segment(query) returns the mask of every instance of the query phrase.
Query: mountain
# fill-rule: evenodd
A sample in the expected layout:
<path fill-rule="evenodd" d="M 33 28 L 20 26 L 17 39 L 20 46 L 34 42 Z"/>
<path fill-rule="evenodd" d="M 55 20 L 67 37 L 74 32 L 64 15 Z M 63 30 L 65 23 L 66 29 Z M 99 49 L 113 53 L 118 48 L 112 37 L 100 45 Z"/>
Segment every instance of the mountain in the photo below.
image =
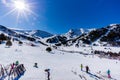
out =
<path fill-rule="evenodd" d="M 78 37 L 78 38 L 72 40 L 74 44 L 75 42 L 77 46 L 78 45 L 81 43 L 84 44 L 82 43 L 87 44 L 92 45 L 90 44 L 95 45 L 107 45 L 116 46 L 120 46 L 120 24 L 116 24 L 112 25 L 114 24 L 101 28 L 93 30 L 86 34 L 82 34 L 84 35 Z"/>
<path fill-rule="evenodd" d="M 61 45 L 71 46 L 73 45 L 77 46 L 90 45 L 99 45 L 108 46 L 106 45 L 113 46 L 120 46 L 120 24 L 112 24 L 110 25 L 102 28 L 86 30 L 82 29 L 72 29 L 67 33 L 63 35 L 59 35 L 58 37 L 58 35 L 48 39 L 47 40 L 48 43 L 55 43 Z"/>
<path fill-rule="evenodd" d="M 17 33 L 12 30 L 4 26 L 0 25 L 0 33 L 4 33 L 10 35 L 15 35 Z"/>
<path fill-rule="evenodd" d="M 4 26 L 0 25 L 0 32 L 3 33 L 10 35 L 15 35 L 19 34 L 23 35 L 32 36 L 34 37 L 35 36 L 43 38 L 49 37 L 53 36 L 53 34 L 40 30 L 21 30 L 11 29 Z"/>
<path fill-rule="evenodd" d="M 108 41 L 111 42 L 116 41 L 114 42 L 120 41 L 120 24 L 113 24 L 105 28 L 108 30 L 105 35 L 101 37 L 100 41 L 104 41 L 104 42 Z"/>
<path fill-rule="evenodd" d="M 44 43 L 41 41 L 41 38 L 49 37 L 53 36 L 53 35 L 47 32 L 39 30 L 17 30 L 8 28 L 4 26 L 0 25 L 0 38 L 3 38 L 3 36 L 6 41 L 8 38 L 11 38 L 18 41 L 25 40 L 33 41 L 36 42 L 36 41 L 44 45 L 48 45 Z"/>
<path fill-rule="evenodd" d="M 55 43 L 63 43 L 67 41 L 67 37 L 66 37 L 62 35 L 57 35 L 53 36 L 49 38 L 47 38 L 46 42 L 48 43 L 52 43 L 50 44 Z"/>
<path fill-rule="evenodd" d="M 14 30 L 14 31 L 27 35 L 31 36 L 36 37 L 44 38 L 53 36 L 54 35 L 45 31 L 39 30 Z"/>
<path fill-rule="evenodd" d="M 78 37 L 80 35 L 84 33 L 87 33 L 91 31 L 92 30 L 94 29 L 85 29 L 81 28 L 79 29 L 70 29 L 67 33 L 63 34 L 63 35 L 69 39 Z"/>
<path fill-rule="evenodd" d="M 33 30 L 27 33 L 30 34 L 32 36 L 37 36 L 43 38 L 50 37 L 54 35 L 52 34 L 44 31 L 38 30 Z"/>
<path fill-rule="evenodd" d="M 51 80 L 102 80 L 119 80 L 120 78 L 119 74 L 120 70 L 119 65 L 120 67 L 120 61 L 119 63 L 120 57 L 120 47 L 116 47 L 96 46 L 92 45 L 95 44 L 102 44 L 103 42 L 108 44 L 112 43 L 112 44 L 120 41 L 120 25 L 118 24 L 113 24 L 103 28 L 95 29 L 89 32 L 84 32 L 79 34 L 75 37 L 69 39 L 67 36 L 63 35 L 56 35 L 49 37 L 43 38 L 39 37 L 36 35 L 31 35 L 34 34 L 34 30 L 32 34 L 32 30 L 16 30 L 10 29 L 4 26 L 0 26 L 0 62 L 1 70 L 0 80 L 44 80 L 48 79 L 48 75 L 49 76 Z M 48 44 L 49 43 L 55 42 L 55 46 L 50 44 L 50 47 L 43 45 L 47 45 L 40 40 L 48 40 Z M 109 69 L 113 73 L 111 74 L 111 78 L 108 78 L 106 73 Z M 10 46 L 6 45 L 6 44 L 11 37 L 12 46 Z M 90 70 L 89 74 L 85 72 L 87 71 L 86 70 L 85 66 L 87 66 L 87 64 Z M 82 72 L 82 70 L 80 70 L 80 67 L 81 63 L 84 67 Z M 20 40 L 20 41 L 16 41 L 12 39 L 16 39 Z M 51 49 L 51 52 L 46 50 L 49 49 L 47 48 Z M 85 45 L 89 45 L 87 46 L 82 46 L 82 44 Z M 17 66 L 15 62 L 19 63 Z M 12 74 L 7 74 L 11 72 L 12 70 Z M 17 43 L 21 41 L 21 43 Z M 57 46 L 59 46 L 61 47 L 57 47 Z M 17 73 L 19 72 L 20 74 Z"/>
<path fill-rule="evenodd" d="M 70 29 L 67 33 L 59 35 L 57 35 L 50 37 L 45 41 L 48 43 L 63 43 L 64 44 L 68 41 L 72 39 L 74 39 L 78 37 L 83 34 L 90 32 L 91 30 L 95 30 L 93 29 L 85 29 L 82 28 L 78 29 Z"/>
<path fill-rule="evenodd" d="M 83 54 L 77 53 L 71 53 L 70 51 L 74 51 L 78 48 L 67 48 L 68 51 L 69 49 L 69 52 L 61 51 L 65 49 L 63 48 L 65 47 L 60 48 L 63 49 L 60 51 L 55 49 L 52 49 L 52 52 L 47 52 L 46 50 L 46 46 L 40 45 L 37 46 L 39 47 L 34 47 L 27 44 L 22 44 L 24 45 L 20 46 L 14 41 L 12 46 L 10 48 L 6 48 L 4 43 L 0 45 L 0 64 L 3 69 L 4 73 L 4 77 L 2 77 L 2 73 L 0 79 L 1 80 L 47 80 L 47 78 L 48 76 L 46 71 L 44 70 L 49 69 L 50 71 L 50 80 L 119 80 L 120 78 L 120 67 L 119 69 L 120 64 L 119 60 L 113 60 L 113 58 L 107 59 L 105 59 L 102 57 L 99 58 L 98 55 L 86 55 L 83 53 L 89 52 L 91 52 L 90 51 L 89 47 L 85 47 L 79 48 L 78 49 L 82 51 Z M 10 73 L 12 63 L 16 63 L 16 61 L 20 61 L 18 66 L 15 65 L 12 70 L 12 74 L 9 74 L 9 75 L 6 73 Z M 107 78 L 107 72 L 106 74 L 107 69 L 110 69 L 112 73 L 112 79 Z M 90 69 L 90 74 L 86 73 L 85 70 L 85 66 L 88 65 Z M 26 71 L 23 72 L 23 70 L 19 65 L 20 65 L 23 64 L 26 70 Z M 80 64 L 83 64 L 84 67 L 82 72 L 80 69 Z M 17 72 L 15 72 L 19 70 L 22 71 L 20 75 L 17 75 Z M 37 64 L 38 68 L 34 67 L 34 65 L 36 62 Z M 120 51 L 119 47 L 118 50 Z M 85 48 L 86 52 L 84 50 Z M 99 46 L 98 49 L 100 48 Z M 106 57 L 108 56 L 103 56 Z M 115 50 L 116 52 L 116 49 Z"/>
<path fill-rule="evenodd" d="M 18 39 L 18 40 L 21 39 L 25 39 L 31 41 L 39 41 L 39 42 L 47 45 L 48 43 L 57 45 L 74 46 L 72 45 L 77 46 L 89 45 L 93 45 L 97 46 L 95 45 L 110 46 L 120 46 L 120 24 L 109 24 L 111 25 L 102 28 L 94 29 L 72 29 L 67 32 L 67 33 L 59 35 L 54 35 L 54 36 L 51 34 L 47 32 L 39 30 L 20 30 L 10 29 L 4 26 L 0 25 L 0 33 L 3 33 L 9 36 L 11 36 Z"/>

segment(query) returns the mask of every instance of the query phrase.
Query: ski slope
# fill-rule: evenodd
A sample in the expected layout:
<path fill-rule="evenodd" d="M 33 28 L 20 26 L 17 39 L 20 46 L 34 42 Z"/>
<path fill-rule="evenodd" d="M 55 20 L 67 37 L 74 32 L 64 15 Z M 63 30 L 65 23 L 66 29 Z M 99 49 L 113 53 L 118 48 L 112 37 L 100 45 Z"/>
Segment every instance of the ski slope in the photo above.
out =
<path fill-rule="evenodd" d="M 99 51 L 109 52 L 118 53 L 120 52 L 120 47 L 114 47 L 108 46 L 110 47 L 104 46 L 92 46 L 80 47 L 82 46 L 76 47 L 73 45 L 74 46 L 66 47 L 59 47 L 60 50 L 71 51 L 77 51 L 85 53 L 91 53 L 91 50 L 94 51 L 96 50 Z"/>
<path fill-rule="evenodd" d="M 76 53 L 68 53 L 61 51 L 60 51 L 53 49 L 54 50 L 50 53 L 46 52 L 46 47 L 42 45 L 38 45 L 37 47 L 33 47 L 26 44 L 25 43 L 21 46 L 18 45 L 17 42 L 15 42 L 12 44 L 14 45 L 9 48 L 6 48 L 5 44 L 1 44 L 0 47 L 0 64 L 4 65 L 5 66 L 18 60 L 21 63 L 23 63 L 26 69 L 26 71 L 24 75 L 20 77 L 20 79 L 18 80 L 47 80 L 46 78 L 46 74 L 44 70 L 49 68 L 50 70 L 51 75 L 50 76 L 51 80 L 85 80 L 84 78 L 81 79 L 79 75 L 83 76 L 87 79 L 86 80 L 99 80 L 99 79 L 95 77 L 88 74 L 87 73 L 80 70 L 80 64 L 83 64 L 84 68 L 87 64 L 88 65 L 90 69 L 90 73 L 95 75 L 100 76 L 97 72 L 101 71 L 101 75 L 107 76 L 107 75 L 106 71 L 109 69 L 111 70 L 111 74 L 112 78 L 115 78 L 116 80 L 120 80 L 120 61 L 116 60 L 104 59 L 103 57 L 102 59 L 96 56 L 88 55 L 83 55 Z M 33 67 L 36 62 L 38 63 L 38 68 Z M 110 80 L 106 77 L 102 77 L 106 80 Z M 76 72 L 76 74 L 72 73 L 75 72 Z M 83 70 L 85 71 L 85 67 Z M 8 78 L 4 79 L 7 80 L 7 79 Z"/>

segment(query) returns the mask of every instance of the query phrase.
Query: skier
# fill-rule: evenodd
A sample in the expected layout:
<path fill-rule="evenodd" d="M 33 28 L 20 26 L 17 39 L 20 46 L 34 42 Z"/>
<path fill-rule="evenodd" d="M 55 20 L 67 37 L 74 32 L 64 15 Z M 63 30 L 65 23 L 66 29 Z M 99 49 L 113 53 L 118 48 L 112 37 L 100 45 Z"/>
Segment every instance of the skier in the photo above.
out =
<path fill-rule="evenodd" d="M 3 78 L 4 76 L 4 69 L 1 64 L 1 74 Z"/>
<path fill-rule="evenodd" d="M 16 69 L 17 77 L 21 76 L 20 75 L 20 71 L 19 66 L 20 65 L 16 66 Z"/>
<path fill-rule="evenodd" d="M 48 71 L 48 80 L 50 80 L 50 68 Z"/>
<path fill-rule="evenodd" d="M 89 69 L 88 65 L 87 67 L 86 65 L 86 73 L 88 73 Z"/>
<path fill-rule="evenodd" d="M 19 65 L 21 66 L 21 69 L 24 73 L 26 70 L 24 66 L 24 64 Z"/>
<path fill-rule="evenodd" d="M 8 70 L 9 67 L 7 66 L 8 67 L 4 67 L 5 72 L 8 76 L 9 75 Z"/>
<path fill-rule="evenodd" d="M 11 70 L 10 68 L 9 77 L 13 72 L 14 66 L 14 62 L 12 65 L 11 63 Z"/>
<path fill-rule="evenodd" d="M 82 64 L 80 65 L 81 71 L 83 71 L 83 65 Z"/>
<path fill-rule="evenodd" d="M 18 77 L 18 73 L 16 67 L 16 65 L 13 70 L 14 76 L 14 77 Z"/>
<path fill-rule="evenodd" d="M 16 66 L 19 65 L 19 61 L 16 61 Z"/>
<path fill-rule="evenodd" d="M 45 69 L 45 72 L 47 72 L 47 80 L 50 80 L 50 69 Z"/>
<path fill-rule="evenodd" d="M 23 74 L 25 72 L 25 68 L 23 64 L 20 64 L 18 67 L 18 68 L 20 72 L 20 74 Z"/>
<path fill-rule="evenodd" d="M 38 67 L 37 63 L 34 63 L 34 67 L 38 68 Z"/>
<path fill-rule="evenodd" d="M 111 78 L 110 72 L 109 68 L 107 71 L 108 77 L 109 78 Z"/>

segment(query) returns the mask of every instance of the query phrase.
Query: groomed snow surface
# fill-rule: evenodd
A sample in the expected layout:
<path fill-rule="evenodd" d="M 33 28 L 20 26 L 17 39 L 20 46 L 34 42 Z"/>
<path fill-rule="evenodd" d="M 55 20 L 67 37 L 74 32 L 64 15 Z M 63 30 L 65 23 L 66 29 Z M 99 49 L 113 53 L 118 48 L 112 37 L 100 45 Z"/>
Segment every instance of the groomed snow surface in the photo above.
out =
<path fill-rule="evenodd" d="M 115 80 L 120 80 L 120 61 L 116 60 L 107 59 L 103 58 L 100 58 L 96 56 L 88 55 L 84 55 L 76 53 L 72 53 L 64 52 L 52 49 L 54 50 L 50 53 L 46 52 L 46 47 L 41 45 L 37 46 L 39 47 L 34 47 L 24 44 L 21 46 L 14 42 L 12 46 L 10 48 L 6 48 L 5 45 L 5 44 L 0 45 L 0 64 L 4 65 L 5 66 L 18 60 L 20 62 L 18 63 L 23 63 L 26 69 L 26 71 L 23 76 L 21 76 L 19 80 L 47 80 L 47 75 L 45 71 L 43 70 L 48 69 L 50 69 L 50 80 L 85 80 L 85 79 L 86 78 L 86 80 Z M 111 72 L 111 77 L 115 79 L 109 79 L 106 77 L 104 77 L 108 75 L 107 74 L 106 72 L 109 68 Z M 92 75 L 86 73 L 85 70 L 85 66 L 87 66 L 88 65 L 90 69 L 90 72 Z M 38 63 L 38 68 L 33 67 L 34 65 L 34 63 Z M 80 66 L 80 64 L 83 64 L 83 71 L 81 71 Z M 103 78 L 101 79 L 100 79 L 94 76 L 93 75 L 97 75 L 98 76 Z M 96 73 L 100 71 L 101 71 L 100 75 Z M 79 75 L 83 76 L 81 79 Z M 3 79 L 6 80 L 8 79 Z"/>

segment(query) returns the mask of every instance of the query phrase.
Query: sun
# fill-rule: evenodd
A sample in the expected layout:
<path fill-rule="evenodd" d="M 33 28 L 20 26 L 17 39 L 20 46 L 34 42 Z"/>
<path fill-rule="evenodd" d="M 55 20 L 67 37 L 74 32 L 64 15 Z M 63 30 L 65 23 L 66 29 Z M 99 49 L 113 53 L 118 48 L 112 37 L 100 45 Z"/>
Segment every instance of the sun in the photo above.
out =
<path fill-rule="evenodd" d="M 15 16 L 16 18 L 17 25 L 19 23 L 20 19 L 26 19 L 24 20 L 29 21 L 29 17 L 36 17 L 37 15 L 34 11 L 33 13 L 34 2 L 30 2 L 26 0 L 11 0 L 10 4 L 9 2 L 9 7 L 11 10 L 2 16 L 4 17 L 8 15 L 14 14 L 14 18 Z M 6 1 L 8 4 L 7 0 Z M 6 5 L 7 7 L 7 4 Z"/>
<path fill-rule="evenodd" d="M 17 10 L 22 11 L 27 9 L 27 6 L 25 2 L 23 1 L 14 1 L 14 6 Z"/>

